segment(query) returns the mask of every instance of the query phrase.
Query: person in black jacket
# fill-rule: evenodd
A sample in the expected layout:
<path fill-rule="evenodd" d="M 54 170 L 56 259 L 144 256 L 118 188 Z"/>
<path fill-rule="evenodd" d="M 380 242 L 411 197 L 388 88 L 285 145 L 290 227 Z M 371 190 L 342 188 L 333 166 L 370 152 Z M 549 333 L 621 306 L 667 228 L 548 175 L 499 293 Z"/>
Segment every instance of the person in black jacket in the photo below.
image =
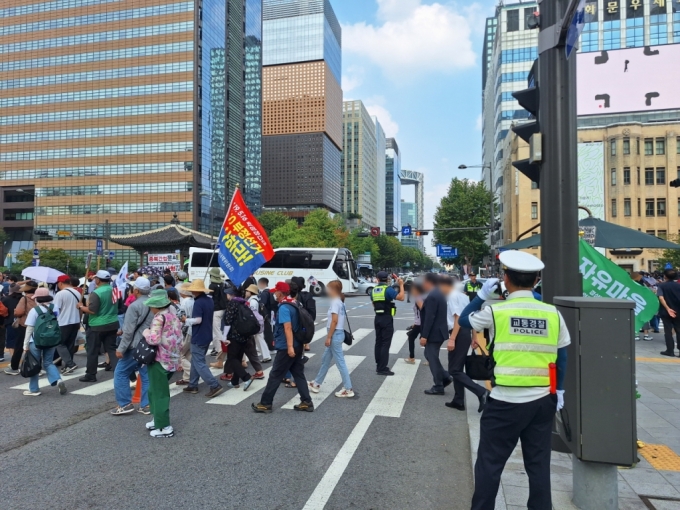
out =
<path fill-rule="evenodd" d="M 11 327 L 11 326 L 14 321 L 14 311 L 22 296 L 19 284 L 14 283 L 9 286 L 9 294 L 2 299 L 2 303 L 8 308 L 8 316 L 4 320 L 4 327 L 6 331 L 6 346 L 10 353 L 10 358 L 17 347 L 15 343 L 17 330 Z M 0 353 L 0 357 L 4 359 L 4 355 Z M 22 346 L 18 346 L 19 350 L 22 350 Z"/>
<path fill-rule="evenodd" d="M 306 287 L 306 283 L 304 277 L 291 277 L 291 282 L 296 284 L 300 290 L 297 296 L 297 300 L 302 306 L 311 316 L 314 321 L 316 321 L 316 303 L 313 295 L 309 292 L 304 290 Z M 303 349 L 306 351 L 310 351 L 310 344 L 306 344 Z"/>
<path fill-rule="evenodd" d="M 274 338 L 272 325 L 271 321 L 272 313 L 277 311 L 278 305 L 269 290 L 269 280 L 266 278 L 260 278 L 257 284 L 260 291 L 259 295 L 260 301 L 263 305 L 265 310 L 264 323 L 264 337 L 268 347 L 270 350 L 274 350 Z"/>
<path fill-rule="evenodd" d="M 448 339 L 447 300 L 438 287 L 438 275 L 428 272 L 423 283 L 423 287 L 428 296 L 423 305 L 421 316 L 421 346 L 425 346 L 425 356 L 429 363 L 434 382 L 432 388 L 424 391 L 429 395 L 445 395 L 444 388 L 452 383 L 452 378 L 441 364 L 440 357 L 441 344 Z"/>

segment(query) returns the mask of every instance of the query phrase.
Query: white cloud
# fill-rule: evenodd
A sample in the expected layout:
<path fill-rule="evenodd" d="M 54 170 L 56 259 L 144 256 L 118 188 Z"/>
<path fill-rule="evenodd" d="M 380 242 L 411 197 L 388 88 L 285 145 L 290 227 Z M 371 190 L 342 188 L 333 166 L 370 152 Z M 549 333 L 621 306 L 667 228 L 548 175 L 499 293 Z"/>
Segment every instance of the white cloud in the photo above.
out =
<path fill-rule="evenodd" d="M 476 119 L 475 128 L 477 131 L 481 131 L 483 126 L 483 120 L 481 112 Z"/>
<path fill-rule="evenodd" d="M 440 72 L 449 73 L 457 69 L 462 69 L 474 66 L 476 57 L 471 39 L 470 21 L 463 13 L 468 12 L 473 13 L 473 18 L 477 18 L 477 11 L 464 10 L 460 11 L 451 6 L 438 3 L 428 5 L 422 4 L 420 0 L 379 0 L 379 18 L 384 21 L 382 25 L 371 25 L 363 22 L 352 25 L 343 26 L 343 49 L 361 55 L 379 67 L 392 78 L 401 80 L 432 72 Z"/>
<path fill-rule="evenodd" d="M 386 137 L 395 137 L 399 131 L 399 125 L 392 117 L 389 111 L 385 107 L 380 104 L 372 103 L 365 103 L 366 108 L 371 115 L 376 116 L 382 127 Z"/>
<path fill-rule="evenodd" d="M 360 86 L 363 82 L 362 76 L 364 72 L 364 68 L 353 66 L 343 69 L 342 84 L 343 93 L 346 94 L 354 90 Z M 346 95 L 345 100 L 349 100 Z"/>

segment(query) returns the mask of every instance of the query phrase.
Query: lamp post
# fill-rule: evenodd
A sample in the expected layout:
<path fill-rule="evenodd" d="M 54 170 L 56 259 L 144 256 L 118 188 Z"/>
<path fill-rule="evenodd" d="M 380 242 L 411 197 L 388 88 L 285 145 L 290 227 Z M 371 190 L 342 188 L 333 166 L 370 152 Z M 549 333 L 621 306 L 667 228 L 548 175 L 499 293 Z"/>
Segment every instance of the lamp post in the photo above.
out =
<path fill-rule="evenodd" d="M 494 261 L 493 252 L 493 235 L 495 219 L 494 201 L 495 197 L 491 164 L 487 164 L 467 166 L 467 165 L 461 164 L 457 169 L 462 170 L 474 168 L 489 169 L 489 189 L 491 193 L 490 206 L 490 222 L 489 226 L 490 256 L 490 265 L 493 265 Z"/>

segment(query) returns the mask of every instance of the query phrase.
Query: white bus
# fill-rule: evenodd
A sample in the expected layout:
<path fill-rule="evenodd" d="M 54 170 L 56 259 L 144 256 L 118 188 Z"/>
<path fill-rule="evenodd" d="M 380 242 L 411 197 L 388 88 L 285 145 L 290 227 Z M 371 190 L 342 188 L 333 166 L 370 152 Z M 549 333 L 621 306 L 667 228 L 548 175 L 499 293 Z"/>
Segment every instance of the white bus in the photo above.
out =
<path fill-rule="evenodd" d="M 217 252 L 211 249 L 195 248 L 190 248 L 187 271 L 190 282 L 197 279 L 204 279 L 206 287 L 210 284 L 210 279 L 207 273 L 210 267 L 219 267 Z M 220 269 L 222 276 L 226 278 L 224 271 Z"/>
<path fill-rule="evenodd" d="M 318 296 L 323 294 L 326 286 L 330 281 L 339 280 L 343 285 L 343 293 L 355 293 L 358 289 L 358 280 L 356 264 L 353 258 L 351 251 L 345 248 L 281 248 L 276 250 L 273 258 L 254 273 L 256 279 L 264 277 L 269 280 L 269 286 L 273 287 L 277 282 L 288 280 L 294 276 L 303 277 L 308 284 L 309 290 L 314 294 Z M 205 278 L 212 250 L 196 248 L 190 248 L 188 275 L 190 280 Z M 209 266 L 219 267 L 216 254 Z"/>

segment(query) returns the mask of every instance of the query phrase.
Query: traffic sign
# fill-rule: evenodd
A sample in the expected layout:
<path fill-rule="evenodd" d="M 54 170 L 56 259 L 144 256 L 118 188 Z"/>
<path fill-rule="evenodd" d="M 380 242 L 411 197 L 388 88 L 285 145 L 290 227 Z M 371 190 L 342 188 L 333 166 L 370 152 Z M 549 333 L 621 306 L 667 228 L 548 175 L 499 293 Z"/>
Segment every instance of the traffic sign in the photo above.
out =
<path fill-rule="evenodd" d="M 371 227 L 370 232 L 371 236 L 375 237 L 379 237 L 380 235 L 381 230 L 380 227 Z"/>
<path fill-rule="evenodd" d="M 39 257 L 39 249 L 35 248 L 33 251 L 33 257 L 34 259 L 38 259 Z"/>
<path fill-rule="evenodd" d="M 402 235 L 405 236 L 411 236 L 412 232 L 412 228 L 409 224 L 409 226 L 403 226 L 402 229 Z"/>
<path fill-rule="evenodd" d="M 665 269 L 667 270 L 669 269 L 673 269 L 673 267 L 671 263 L 669 262 L 668 261 L 665 265 Z"/>
<path fill-rule="evenodd" d="M 458 257 L 458 249 L 450 246 L 438 244 L 436 246 L 437 252 L 437 256 L 443 258 L 454 258 Z"/>
<path fill-rule="evenodd" d="M 96 242 L 96 255 L 98 256 L 102 256 L 103 254 L 103 240 L 101 239 L 97 239 Z"/>
<path fill-rule="evenodd" d="M 569 59 L 575 48 L 585 24 L 585 14 L 586 0 L 578 0 L 578 5 L 571 20 L 567 33 L 565 46 L 566 58 Z"/>
<path fill-rule="evenodd" d="M 108 255 L 109 260 L 113 260 L 115 256 L 115 252 L 113 251 L 109 251 L 109 257 Z"/>
<path fill-rule="evenodd" d="M 39 259 L 35 258 L 33 260 L 32 258 L 31 266 L 35 267 L 39 266 Z"/>

